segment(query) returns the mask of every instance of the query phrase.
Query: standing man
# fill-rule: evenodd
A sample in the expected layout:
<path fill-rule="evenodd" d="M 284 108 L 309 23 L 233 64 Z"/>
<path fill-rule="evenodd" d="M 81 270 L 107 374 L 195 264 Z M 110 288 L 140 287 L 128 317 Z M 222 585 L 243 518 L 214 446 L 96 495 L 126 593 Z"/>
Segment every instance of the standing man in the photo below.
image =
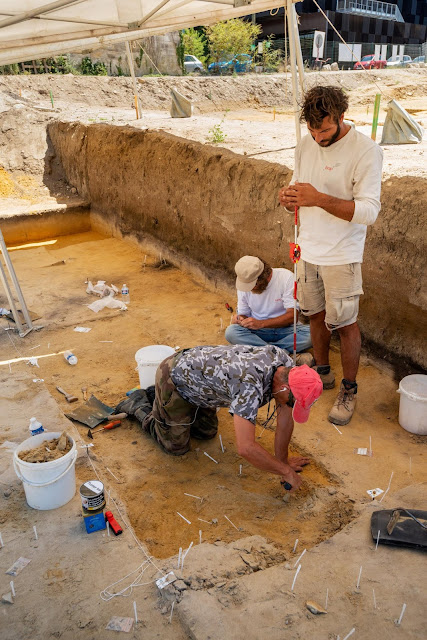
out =
<path fill-rule="evenodd" d="M 274 346 L 254 347 L 241 345 L 231 346 L 201 346 L 183 350 L 165 359 L 159 366 L 156 373 L 154 403 L 152 407 L 145 390 L 136 390 L 130 397 L 119 404 L 116 409 L 135 416 L 142 424 L 143 429 L 155 439 L 167 454 L 182 455 L 190 450 L 190 437 L 201 439 L 211 439 L 216 436 L 218 428 L 217 407 L 228 407 L 234 422 L 237 452 L 251 464 L 259 469 L 279 476 L 285 489 L 295 491 L 301 486 L 301 480 L 297 472 L 310 461 L 307 457 L 288 457 L 288 447 L 294 427 L 294 420 L 302 423 L 307 421 L 312 404 L 320 397 L 323 389 L 319 375 L 306 365 L 292 368 L 292 361 L 284 350 Z M 277 412 L 277 421 L 273 456 L 255 440 L 255 425 L 258 409 L 274 399 Z"/>
<path fill-rule="evenodd" d="M 348 107 L 348 100 L 343 90 L 332 86 L 316 86 L 306 93 L 300 118 L 307 123 L 309 133 L 297 145 L 295 155 L 295 169 L 291 185 L 279 191 L 280 204 L 293 212 L 295 206 L 299 207 L 300 225 L 298 241 L 301 247 L 301 259 L 298 265 L 298 298 L 301 311 L 310 317 L 311 334 L 317 370 L 326 390 L 335 387 L 335 378 L 329 364 L 329 347 L 332 330 L 337 330 L 340 337 L 343 378 L 338 396 L 328 418 L 333 424 L 344 425 L 350 422 L 356 405 L 357 387 L 356 379 L 359 363 L 361 341 L 357 318 L 359 306 L 359 296 L 363 293 L 361 271 L 367 227 L 375 222 L 380 208 L 382 161 L 382 151 L 377 144 L 344 121 L 344 114 Z"/>
<path fill-rule="evenodd" d="M 286 268 L 273 268 L 257 256 L 243 256 L 235 265 L 237 293 L 238 297 L 237 314 L 232 316 L 231 323 L 225 331 L 225 337 L 229 343 L 262 346 L 269 344 L 285 349 L 288 353 L 293 351 L 294 289 L 294 274 Z M 311 347 L 310 327 L 297 322 L 297 352 L 305 351 Z"/>

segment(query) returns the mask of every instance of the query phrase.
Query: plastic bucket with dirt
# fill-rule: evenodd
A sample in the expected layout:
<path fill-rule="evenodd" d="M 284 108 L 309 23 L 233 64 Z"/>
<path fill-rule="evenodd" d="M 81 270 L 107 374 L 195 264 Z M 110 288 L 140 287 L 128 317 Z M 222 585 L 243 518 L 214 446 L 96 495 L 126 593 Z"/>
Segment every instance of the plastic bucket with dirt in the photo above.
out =
<path fill-rule="evenodd" d="M 45 442 L 60 438 L 62 432 L 43 432 L 24 441 L 14 450 L 13 463 L 16 475 L 23 483 L 26 499 L 29 506 L 38 510 L 49 510 L 58 508 L 66 504 L 72 499 L 76 492 L 75 469 L 75 463 L 77 456 L 76 442 L 68 435 L 66 436 L 71 443 L 71 449 L 58 459 L 39 463 L 25 461 L 19 458 L 19 452 L 33 449 Z"/>
<path fill-rule="evenodd" d="M 417 374 L 413 374 L 402 379 L 399 385 L 398 393 L 400 393 L 399 420 L 399 424 L 406 430 L 412 433 L 420 435 L 427 435 L 427 375 Z"/>
<path fill-rule="evenodd" d="M 137 363 L 137 369 L 139 376 L 141 389 L 145 389 L 155 383 L 155 376 L 158 365 L 167 357 L 175 353 L 175 349 L 166 345 L 151 345 L 138 350 L 135 355 L 135 359 Z"/>

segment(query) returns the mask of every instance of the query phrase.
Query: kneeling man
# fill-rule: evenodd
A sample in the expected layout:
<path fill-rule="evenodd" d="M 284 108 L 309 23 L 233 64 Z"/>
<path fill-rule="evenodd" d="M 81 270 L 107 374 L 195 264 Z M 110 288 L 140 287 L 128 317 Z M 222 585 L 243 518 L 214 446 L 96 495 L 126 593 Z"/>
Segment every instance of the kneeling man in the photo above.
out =
<path fill-rule="evenodd" d="M 159 366 L 156 375 L 154 404 L 152 408 L 147 398 L 145 406 L 132 410 L 132 396 L 144 398 L 144 390 L 137 391 L 128 399 L 118 405 L 117 410 L 132 413 L 142 422 L 143 429 L 153 437 L 168 454 L 183 455 L 190 449 L 190 436 L 201 439 L 211 439 L 217 434 L 218 424 L 216 407 L 228 407 L 234 421 L 237 452 L 254 466 L 260 469 L 280 476 L 282 484 L 289 490 L 297 490 L 302 483 L 297 473 L 310 461 L 305 457 L 289 458 L 288 449 L 294 425 L 294 419 L 298 422 L 306 422 L 312 405 L 321 395 L 323 387 L 319 375 L 305 364 L 295 368 L 286 352 L 274 346 L 256 347 L 238 345 L 234 346 L 201 346 L 180 351 L 164 360 Z M 274 398 L 277 412 L 277 422 L 273 456 L 255 440 L 255 423 L 259 407 L 267 404 Z"/>

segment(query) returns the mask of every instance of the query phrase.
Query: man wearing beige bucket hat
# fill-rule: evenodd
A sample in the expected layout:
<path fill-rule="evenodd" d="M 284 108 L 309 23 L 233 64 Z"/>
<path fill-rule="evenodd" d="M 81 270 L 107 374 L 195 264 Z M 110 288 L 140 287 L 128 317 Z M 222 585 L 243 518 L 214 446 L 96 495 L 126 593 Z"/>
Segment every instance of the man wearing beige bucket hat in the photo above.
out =
<path fill-rule="evenodd" d="M 226 329 L 225 336 L 229 344 L 243 344 L 255 346 L 264 346 L 269 343 L 284 349 L 289 353 L 293 351 L 294 289 L 294 274 L 286 268 L 273 268 L 259 257 L 246 255 L 239 259 L 235 266 L 237 296 L 238 294 L 237 314 L 232 316 L 231 323 Z M 297 352 L 305 351 L 311 347 L 310 326 L 297 322 Z"/>

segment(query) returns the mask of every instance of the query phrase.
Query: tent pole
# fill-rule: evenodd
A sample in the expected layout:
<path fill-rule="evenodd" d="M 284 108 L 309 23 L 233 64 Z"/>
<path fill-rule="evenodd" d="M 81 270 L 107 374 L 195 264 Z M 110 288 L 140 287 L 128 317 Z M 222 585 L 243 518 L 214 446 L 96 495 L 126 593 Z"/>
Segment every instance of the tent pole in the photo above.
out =
<path fill-rule="evenodd" d="M 288 35 L 289 39 L 290 58 L 291 68 L 293 99 L 293 104 L 295 121 L 297 144 L 301 139 L 301 130 L 299 118 L 298 91 L 296 61 L 295 32 L 295 28 L 293 16 L 293 4 L 292 0 L 287 0 Z"/>
<path fill-rule="evenodd" d="M 297 15 L 294 3 L 292 6 L 294 22 L 295 29 L 296 45 L 296 55 L 301 93 L 303 95 L 305 91 L 305 82 L 304 67 L 301 48 L 301 44 L 299 34 Z"/>
<path fill-rule="evenodd" d="M 41 329 L 43 327 L 33 325 L 27 308 L 23 294 L 7 249 L 1 229 L 0 230 L 0 248 L 7 268 L 18 298 L 27 327 L 27 329 L 24 329 L 20 320 L 7 278 L 0 260 L 0 279 L 5 290 L 20 337 L 23 337 L 33 330 Z"/>
<path fill-rule="evenodd" d="M 137 91 L 137 87 L 134 69 L 134 65 L 130 47 L 129 40 L 125 42 L 126 47 L 126 51 L 128 62 L 133 84 L 136 114 L 138 120 L 142 117 L 140 103 Z"/>

